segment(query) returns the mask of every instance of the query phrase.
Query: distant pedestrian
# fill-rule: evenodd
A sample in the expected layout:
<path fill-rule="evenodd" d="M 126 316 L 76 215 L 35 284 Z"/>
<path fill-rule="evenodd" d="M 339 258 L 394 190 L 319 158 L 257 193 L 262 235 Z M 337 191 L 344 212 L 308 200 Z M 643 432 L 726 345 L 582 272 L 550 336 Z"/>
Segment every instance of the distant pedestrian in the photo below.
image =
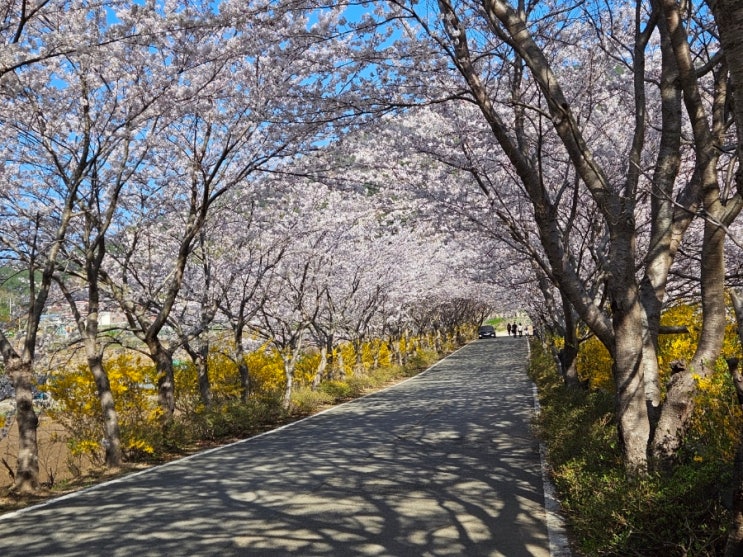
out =
<path fill-rule="evenodd" d="M 507 324 L 507 332 L 508 336 L 512 336 L 511 335 L 512 326 L 510 322 L 507 323 Z"/>
<path fill-rule="evenodd" d="M 524 336 L 523 335 L 523 327 L 521 323 L 519 323 L 517 327 L 518 335 L 520 337 Z"/>

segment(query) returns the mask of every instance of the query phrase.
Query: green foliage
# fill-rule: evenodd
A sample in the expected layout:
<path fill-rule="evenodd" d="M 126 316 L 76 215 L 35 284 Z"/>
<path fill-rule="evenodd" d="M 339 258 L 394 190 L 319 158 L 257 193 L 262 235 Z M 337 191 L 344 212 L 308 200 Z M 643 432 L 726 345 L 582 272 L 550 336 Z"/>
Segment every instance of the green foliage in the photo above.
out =
<path fill-rule="evenodd" d="M 185 422 L 194 440 L 217 441 L 232 438 L 242 438 L 257 434 L 284 421 L 286 417 L 278 397 L 274 398 L 267 397 L 259 398 L 250 398 L 246 403 L 235 400 L 230 400 L 223 403 L 209 408 L 201 407 Z"/>
<path fill-rule="evenodd" d="M 721 487 L 729 481 L 730 467 L 726 454 L 721 457 L 715 441 L 703 458 L 692 458 L 668 474 L 654 474 L 641 479 L 627 477 L 623 469 L 612 396 L 603 390 L 570 389 L 563 384 L 554 362 L 540 342 L 532 341 L 530 375 L 539 387 L 541 411 L 535 422 L 537 433 L 546 445 L 554 483 L 559 494 L 572 537 L 583 554 L 609 556 L 712 556 L 720 554 L 729 517 L 722 503 Z"/>
<path fill-rule="evenodd" d="M 316 412 L 324 406 L 332 404 L 335 400 L 333 395 L 320 390 L 314 391 L 307 387 L 302 387 L 292 390 L 291 406 L 293 414 L 300 415 L 310 415 Z"/>
<path fill-rule="evenodd" d="M 324 393 L 333 398 L 334 402 L 338 402 L 352 398 L 350 385 L 346 381 L 334 380 L 328 380 L 321 383 L 318 388 L 320 392 Z"/>
<path fill-rule="evenodd" d="M 414 375 L 419 372 L 424 370 L 432 365 L 439 359 L 440 355 L 433 350 L 418 348 L 415 352 L 408 360 L 404 372 L 407 375 Z"/>

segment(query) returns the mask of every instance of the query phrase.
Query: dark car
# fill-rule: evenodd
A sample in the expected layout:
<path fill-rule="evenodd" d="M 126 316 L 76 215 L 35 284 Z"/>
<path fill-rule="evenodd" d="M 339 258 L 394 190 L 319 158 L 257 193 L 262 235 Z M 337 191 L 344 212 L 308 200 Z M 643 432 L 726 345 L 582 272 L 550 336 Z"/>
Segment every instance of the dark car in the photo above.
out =
<path fill-rule="evenodd" d="M 484 325 L 479 327 L 478 336 L 479 339 L 488 338 L 495 338 L 496 335 L 494 327 L 490 325 Z"/>

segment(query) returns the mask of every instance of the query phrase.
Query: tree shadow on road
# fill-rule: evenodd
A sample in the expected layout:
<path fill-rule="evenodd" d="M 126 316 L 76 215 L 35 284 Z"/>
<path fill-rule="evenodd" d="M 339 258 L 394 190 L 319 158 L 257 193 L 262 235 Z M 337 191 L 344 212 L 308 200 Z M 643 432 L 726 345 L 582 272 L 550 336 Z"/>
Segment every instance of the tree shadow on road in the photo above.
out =
<path fill-rule="evenodd" d="M 198 455 L 30 511 L 0 519 L 0 552 L 4 555 L 229 555 L 397 555 L 504 555 L 509 557 L 548 556 L 538 444 L 529 431 L 533 408 L 531 385 L 526 376 L 526 344 L 521 338 L 476 341 L 419 376 L 380 393 L 349 403 L 271 434 Z"/>

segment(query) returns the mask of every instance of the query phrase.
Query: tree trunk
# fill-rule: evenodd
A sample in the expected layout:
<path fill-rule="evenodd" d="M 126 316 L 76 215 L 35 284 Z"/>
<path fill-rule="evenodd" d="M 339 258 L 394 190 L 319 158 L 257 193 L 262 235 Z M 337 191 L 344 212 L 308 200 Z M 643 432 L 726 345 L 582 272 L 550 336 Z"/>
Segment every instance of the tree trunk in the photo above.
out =
<path fill-rule="evenodd" d="M 31 492 L 38 488 L 39 465 L 38 456 L 37 436 L 38 418 L 33 407 L 33 367 L 31 363 L 22 362 L 20 358 L 12 358 L 9 366 L 6 358 L 7 371 L 15 391 L 16 413 L 16 420 L 19 436 L 19 446 L 17 458 L 17 466 L 12 490 L 21 493 Z"/>
<path fill-rule="evenodd" d="M 363 358 L 363 338 L 357 338 L 353 340 L 353 344 L 355 356 L 355 360 L 354 373 L 360 373 L 364 371 Z"/>
<path fill-rule="evenodd" d="M 316 391 L 320 384 L 322 380 L 328 365 L 328 356 L 327 358 L 328 351 L 327 346 L 323 345 L 321 349 L 320 360 L 315 374 L 313 378 L 311 389 L 314 391 Z"/>
<path fill-rule="evenodd" d="M 116 468 L 122 465 L 122 452 L 119 422 L 109 378 L 103 364 L 104 349 L 100 344 L 98 337 L 99 333 L 99 325 L 98 316 L 100 305 L 99 275 L 101 262 L 104 254 L 103 244 L 99 244 L 99 251 L 88 254 L 86 261 L 88 284 L 88 307 L 87 316 L 83 319 L 78 311 L 76 301 L 64 284 L 60 283 L 61 288 L 79 325 L 79 331 L 84 343 L 89 370 L 93 376 L 102 413 L 104 433 L 103 443 L 105 451 L 105 462 L 108 467 Z"/>
<path fill-rule="evenodd" d="M 642 321 L 642 312 L 639 302 L 638 289 L 634 275 L 634 227 L 631 219 L 627 218 L 626 228 L 614 232 L 611 244 L 611 275 L 609 286 L 615 342 L 613 353 L 613 369 L 616 392 L 617 418 L 627 472 L 631 475 L 644 474 L 647 470 L 647 461 L 650 426 L 647 411 L 642 363 L 643 344 L 641 331 Z"/>
<path fill-rule="evenodd" d="M 738 157 L 739 161 L 743 159 L 743 4 L 738 0 L 708 0 L 708 4 L 712 8 L 719 33 L 721 43 L 733 85 L 732 94 L 735 100 L 733 107 L 735 115 L 738 144 Z M 736 176 L 736 181 L 739 189 L 743 183 L 743 165 L 739 164 Z"/>
<path fill-rule="evenodd" d="M 103 366 L 101 355 L 96 350 L 95 353 L 88 356 L 88 366 L 94 378 L 102 411 L 104 430 L 105 462 L 108 467 L 115 468 L 121 466 L 122 456 L 120 430 L 117 413 L 115 408 L 113 395 L 111 391 L 109 378 Z"/>
<path fill-rule="evenodd" d="M 576 325 L 573 314 L 573 309 L 567 298 L 561 294 L 565 326 L 564 335 L 564 346 L 559 355 L 561 373 L 567 386 L 572 387 L 578 387 L 580 384 L 576 363 L 579 350 L 579 341 L 577 336 Z"/>
<path fill-rule="evenodd" d="M 207 408 L 212 407 L 213 397 L 209 375 L 208 363 L 209 347 L 208 341 L 202 341 L 196 339 L 197 346 L 194 348 L 189 341 L 183 342 L 183 347 L 189 355 L 197 371 L 197 379 L 201 402 Z"/>
<path fill-rule="evenodd" d="M 699 198 L 694 192 L 699 188 L 693 183 L 688 183 L 683 196 L 678 199 L 678 209 L 673 202 L 673 189 L 680 166 L 681 124 L 682 120 L 682 98 L 676 61 L 664 19 L 659 17 L 658 25 L 661 32 L 662 65 L 660 85 L 662 126 L 658 157 L 653 175 L 651 203 L 651 230 L 649 248 L 645 258 L 645 272 L 640 285 L 640 295 L 643 308 L 643 369 L 651 428 L 655 428 L 660 416 L 661 397 L 657 353 L 657 346 L 662 306 L 665 297 L 669 270 L 674 260 L 683 234 L 692 220 Z"/>
<path fill-rule="evenodd" d="M 689 422 L 694 410 L 694 397 L 698 388 L 694 376 L 706 377 L 712 371 L 715 361 L 719 357 L 725 332 L 726 318 L 724 296 L 724 244 L 725 232 L 720 226 L 707 220 L 705 224 L 705 229 L 701 262 L 701 274 L 703 321 L 701 337 L 692 361 L 687 368 L 674 375 L 668 385 L 667 396 L 654 436 L 652 448 L 653 458 L 660 467 L 666 467 L 670 465 L 682 443 L 689 426 Z"/>
<path fill-rule="evenodd" d="M 284 370 L 286 383 L 282 402 L 284 410 L 290 410 L 291 406 L 291 398 L 293 390 L 294 376 L 294 371 L 301 352 L 303 341 L 301 331 L 297 338 L 287 346 L 281 348 L 281 353 L 284 365 Z"/>
<path fill-rule="evenodd" d="M 241 389 L 241 402 L 247 403 L 251 393 L 252 387 L 251 385 L 249 369 L 246 361 L 244 355 L 241 355 L 237 361 L 237 365 L 240 379 Z"/>
<path fill-rule="evenodd" d="M 342 381 L 346 376 L 345 371 L 345 363 L 342 351 L 339 351 L 338 357 L 336 361 L 335 370 L 333 374 L 334 377 Z"/>
<path fill-rule="evenodd" d="M 150 353 L 150 357 L 155 364 L 157 372 L 158 400 L 159 405 L 163 412 L 163 417 L 166 422 L 171 420 L 175 411 L 174 378 L 174 371 L 172 358 L 172 354 L 164 348 L 157 338 L 147 341 Z"/>
<path fill-rule="evenodd" d="M 241 403 L 247 403 L 251 393 L 252 388 L 250 378 L 250 371 L 246 361 L 242 343 L 243 329 L 242 321 L 235 326 L 233 333 L 233 339 L 235 346 L 233 356 L 237 366 L 240 381 L 241 391 Z"/>
<path fill-rule="evenodd" d="M 201 400 L 205 407 L 210 408 L 213 402 L 213 395 L 210 381 L 208 365 L 208 360 L 209 344 L 205 342 L 199 349 L 196 361 L 199 389 Z"/>
<path fill-rule="evenodd" d="M 743 165 L 739 164 L 743 156 L 743 4 L 738 0 L 709 0 L 708 4 L 712 8 L 717 25 L 722 46 L 728 65 L 733 86 L 732 91 L 735 100 L 734 106 L 738 144 L 737 149 L 739 162 L 736 177 L 736 184 L 739 190 L 743 184 Z M 735 455 L 734 475 L 733 521 L 726 547 L 725 557 L 743 557 L 743 430 L 739 434 L 739 445 Z M 734 289 L 731 294 L 738 325 L 738 333 L 743 343 L 743 294 Z M 735 376 L 739 402 L 743 402 L 743 379 L 738 368 L 735 369 Z"/>
<path fill-rule="evenodd" d="M 294 364 L 293 366 L 294 359 L 292 355 L 288 354 L 283 354 L 283 364 L 285 376 L 285 385 L 282 400 L 282 405 L 283 409 L 288 411 L 291 407 L 291 398 L 293 390 L 294 374 Z"/>

